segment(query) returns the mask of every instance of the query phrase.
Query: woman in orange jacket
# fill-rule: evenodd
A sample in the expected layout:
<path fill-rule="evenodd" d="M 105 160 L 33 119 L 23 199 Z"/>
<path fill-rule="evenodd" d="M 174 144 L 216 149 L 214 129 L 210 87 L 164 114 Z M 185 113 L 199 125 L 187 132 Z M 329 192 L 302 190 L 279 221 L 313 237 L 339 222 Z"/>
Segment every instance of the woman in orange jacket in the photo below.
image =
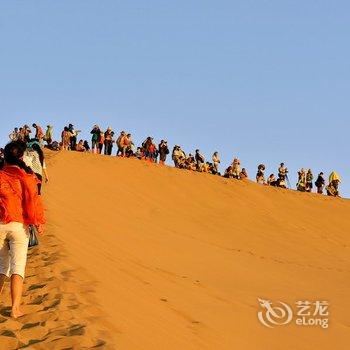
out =
<path fill-rule="evenodd" d="M 12 317 L 17 318 L 23 315 L 20 309 L 21 300 L 22 296 L 29 237 L 28 232 L 28 225 L 35 225 L 39 234 L 43 232 L 44 217 L 43 208 L 37 188 L 37 179 L 31 169 L 26 166 L 22 159 L 26 145 L 18 140 L 10 143 L 5 147 L 4 154 L 5 163 L 4 167 L 0 172 L 0 292 L 2 290 L 6 277 L 11 277 Z"/>

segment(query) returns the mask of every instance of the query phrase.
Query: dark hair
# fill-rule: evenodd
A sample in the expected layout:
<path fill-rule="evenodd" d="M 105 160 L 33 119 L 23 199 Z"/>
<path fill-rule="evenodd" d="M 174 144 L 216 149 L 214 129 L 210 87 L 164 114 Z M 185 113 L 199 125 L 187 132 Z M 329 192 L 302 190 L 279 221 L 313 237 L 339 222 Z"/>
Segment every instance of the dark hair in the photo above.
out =
<path fill-rule="evenodd" d="M 25 143 L 21 141 L 14 141 L 9 143 L 5 146 L 4 153 L 4 159 L 6 164 L 13 165 L 17 166 L 22 169 L 26 172 L 32 174 L 33 172 L 24 162 L 21 158 L 22 158 L 26 149 L 26 143 Z"/>

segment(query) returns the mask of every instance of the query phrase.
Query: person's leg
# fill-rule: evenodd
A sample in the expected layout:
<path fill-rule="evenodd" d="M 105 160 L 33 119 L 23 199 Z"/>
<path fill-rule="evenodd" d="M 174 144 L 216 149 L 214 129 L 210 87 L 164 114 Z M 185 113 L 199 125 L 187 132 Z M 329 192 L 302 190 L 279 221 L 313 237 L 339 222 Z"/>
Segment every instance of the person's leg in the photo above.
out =
<path fill-rule="evenodd" d="M 23 277 L 19 275 L 15 274 L 14 273 L 11 277 L 11 288 L 12 308 L 11 315 L 13 318 L 17 318 L 23 316 L 24 314 L 21 310 L 20 306 L 22 297 L 23 289 Z"/>
<path fill-rule="evenodd" d="M 0 224 L 1 229 L 0 230 L 0 293 L 1 293 L 7 276 L 9 275 L 9 251 L 8 244 L 6 238 L 6 234 L 5 227 L 8 225 L 2 225 Z"/>
<path fill-rule="evenodd" d="M 1 294 L 3 289 L 5 280 L 6 280 L 7 276 L 3 274 L 0 274 L 0 294 Z"/>
<path fill-rule="evenodd" d="M 75 150 L 76 150 L 77 141 L 77 137 L 75 136 L 73 136 L 72 149 Z"/>
<path fill-rule="evenodd" d="M 11 231 L 8 236 L 9 236 L 10 252 L 10 263 L 11 285 L 11 289 L 12 307 L 11 316 L 15 318 L 21 317 L 23 314 L 20 308 L 23 290 L 23 281 L 25 273 L 25 269 L 27 258 L 28 245 L 29 237 L 26 229 L 23 224 L 17 223 L 12 223 L 13 226 Z"/>

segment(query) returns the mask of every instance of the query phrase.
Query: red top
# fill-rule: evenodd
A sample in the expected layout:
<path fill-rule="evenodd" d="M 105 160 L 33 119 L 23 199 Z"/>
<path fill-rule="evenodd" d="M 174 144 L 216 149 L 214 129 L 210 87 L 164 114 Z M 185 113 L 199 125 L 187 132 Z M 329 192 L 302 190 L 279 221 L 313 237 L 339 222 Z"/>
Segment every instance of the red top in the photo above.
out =
<path fill-rule="evenodd" d="M 26 225 L 34 225 L 45 224 L 44 213 L 41 197 L 38 194 L 38 190 L 37 185 L 38 181 L 34 174 L 28 174 L 23 170 L 14 166 L 5 166 L 1 172 L 0 170 L 0 222 L 4 223 L 17 222 L 23 223 Z"/>

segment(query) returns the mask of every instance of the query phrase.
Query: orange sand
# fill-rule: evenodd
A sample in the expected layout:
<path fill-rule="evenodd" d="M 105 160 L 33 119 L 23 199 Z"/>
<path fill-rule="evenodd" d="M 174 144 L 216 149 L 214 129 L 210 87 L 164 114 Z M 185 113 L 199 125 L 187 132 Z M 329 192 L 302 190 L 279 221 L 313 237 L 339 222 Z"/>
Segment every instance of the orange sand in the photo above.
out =
<path fill-rule="evenodd" d="M 72 266 L 72 280 L 90 281 L 95 306 L 85 320 L 88 332 L 83 337 L 95 340 L 101 338 L 101 330 L 107 328 L 114 341 L 108 341 L 112 349 L 173 349 L 180 350 L 202 349 L 219 350 L 224 349 L 267 350 L 348 349 L 350 342 L 350 248 L 350 201 L 266 187 L 255 184 L 165 167 L 136 160 L 65 152 L 49 154 L 50 184 L 44 188 L 49 226 L 47 232 L 59 241 L 65 256 L 57 262 L 56 270 L 63 264 Z M 294 324 L 269 329 L 258 323 L 257 314 L 260 309 L 257 298 L 286 302 L 292 306 L 298 300 L 328 300 L 330 304 L 330 328 L 310 327 L 299 327 Z M 80 282 L 72 286 L 79 301 L 85 295 Z M 52 343 L 44 341 L 44 349 L 54 348 Z"/>

